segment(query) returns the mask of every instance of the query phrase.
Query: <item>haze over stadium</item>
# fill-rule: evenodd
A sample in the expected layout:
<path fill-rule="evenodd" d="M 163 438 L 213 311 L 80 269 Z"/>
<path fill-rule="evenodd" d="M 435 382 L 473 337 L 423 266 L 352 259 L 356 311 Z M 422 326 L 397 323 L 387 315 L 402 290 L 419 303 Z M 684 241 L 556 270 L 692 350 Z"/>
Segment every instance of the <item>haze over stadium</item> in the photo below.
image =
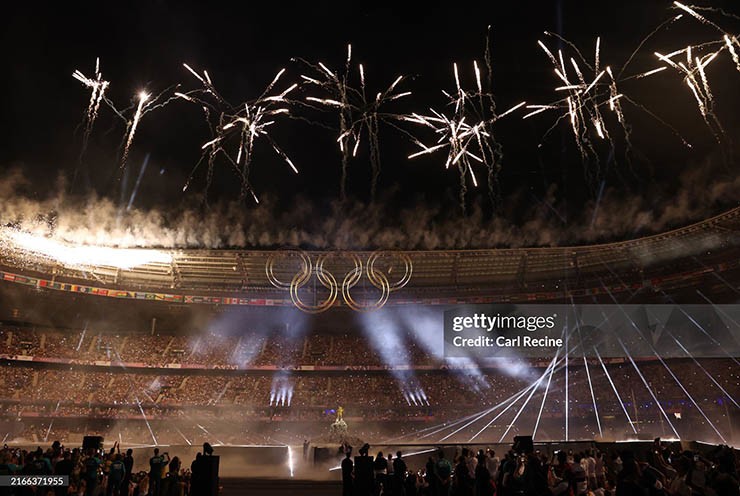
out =
<path fill-rule="evenodd" d="M 740 286 L 740 213 L 737 165 L 740 13 L 731 1 L 696 5 L 667 1 L 583 5 L 561 0 L 510 5 L 375 5 L 211 6 L 163 2 L 128 6 L 50 5 L 39 12 L 13 5 L 2 38 L 8 48 L 0 175 L 0 413 L 0 466 L 62 457 L 62 447 L 34 456 L 36 446 L 82 446 L 84 436 L 102 436 L 106 454 L 113 444 L 133 449 L 138 473 L 156 446 L 188 464 L 206 442 L 220 455 L 222 494 L 239 494 L 242 483 L 258 493 L 340 494 L 338 482 L 382 494 L 444 494 L 490 494 L 476 485 L 488 477 L 499 494 L 543 494 L 565 482 L 577 494 L 628 488 L 631 467 L 591 475 L 587 461 L 600 453 L 649 463 L 651 476 L 673 491 L 688 463 L 707 472 L 705 485 L 737 489 L 740 410 L 740 313 L 735 312 Z M 155 494 L 208 494 L 193 473 L 171 464 L 168 477 L 158 468 L 123 483 L 132 493 L 148 483 Z M 405 453 L 363 486 L 361 455 L 350 478 L 341 463 L 350 444 L 354 454 L 367 442 L 376 451 Z M 84 495 L 119 483 L 102 462 L 101 469 L 69 479 Z M 442 482 L 439 449 L 457 465 L 450 481 Z M 516 436 L 531 436 L 535 446 L 508 453 Z M 73 460 L 85 467 L 96 455 L 80 452 Z M 584 481 L 571 474 L 583 458 Z M 472 331 L 499 338 L 473 340 Z M 495 354 L 481 344 L 498 342 Z"/>

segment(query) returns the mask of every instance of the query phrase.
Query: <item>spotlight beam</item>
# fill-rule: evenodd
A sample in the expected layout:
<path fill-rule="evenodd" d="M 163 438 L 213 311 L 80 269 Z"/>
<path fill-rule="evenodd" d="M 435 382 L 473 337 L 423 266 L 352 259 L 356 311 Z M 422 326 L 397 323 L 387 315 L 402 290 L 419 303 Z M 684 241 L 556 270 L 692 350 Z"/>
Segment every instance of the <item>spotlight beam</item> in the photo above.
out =
<path fill-rule="evenodd" d="M 635 434 L 637 434 L 637 431 L 635 427 L 634 422 L 631 418 L 611 377 L 596 347 L 593 347 L 594 351 L 607 378 L 618 401 L 628 421 L 629 425 Z"/>
<path fill-rule="evenodd" d="M 575 304 L 571 295 L 571 305 L 574 310 L 574 314 L 576 321 L 576 328 L 579 336 L 580 344 L 583 349 L 583 354 L 584 366 L 586 371 L 587 379 L 594 409 L 594 412 L 600 436 L 603 438 L 603 433 L 598 411 L 598 409 L 594 391 L 587 359 L 585 349 L 583 345 L 583 338 L 580 326 L 580 320 L 575 312 Z"/>
<path fill-rule="evenodd" d="M 552 378 L 555 369 L 553 366 L 550 371 L 549 377 L 540 407 L 536 422 L 533 431 L 532 437 L 535 438 L 544 408 L 551 382 Z"/>
<path fill-rule="evenodd" d="M 545 373 L 536 381 L 534 386 L 531 390 L 527 398 L 524 403 L 506 429 L 499 440 L 499 443 L 502 443 L 504 439 L 525 409 L 527 406 L 530 400 L 539 387 L 542 381 L 547 373 L 547 369 Z M 557 353 L 547 368 L 551 370 L 554 369 L 557 358 Z M 552 374 L 549 374 L 550 379 Z M 550 382 L 548 379 L 548 384 Z M 473 439 L 469 440 L 472 441 Z"/>
<path fill-rule="evenodd" d="M 594 408 L 594 412 L 598 427 L 600 436 L 603 437 L 603 433 L 598 411 L 597 402 L 596 404 L 595 394 L 592 383 L 587 359 L 584 352 L 583 361 L 584 359 L 584 366 L 586 371 L 588 383 Z"/>
<path fill-rule="evenodd" d="M 509 402 L 507 409 L 520 398 L 529 391 L 529 389 L 533 387 L 533 384 L 530 385 L 491 408 L 484 411 L 475 418 L 461 427 L 439 440 L 439 442 L 444 441 L 453 435 L 457 433 L 480 420 L 481 419 Z"/>
<path fill-rule="evenodd" d="M 623 309 L 620 304 L 619 307 L 622 312 L 629 320 L 632 326 L 643 341 L 650 347 L 654 355 L 665 368 L 691 402 L 695 405 L 697 409 L 704 418 L 724 443 L 728 442 L 705 413 L 699 404 L 694 399 L 671 369 L 659 354 L 652 344 L 646 339 L 644 337 L 637 327 L 633 320 Z"/>
<path fill-rule="evenodd" d="M 625 353 L 650 395 L 656 403 L 656 405 L 676 436 L 680 440 L 680 436 L 671 421 L 669 417 L 663 408 L 660 402 L 642 373 L 624 344 L 620 338 L 616 336 L 616 339 Z M 633 320 L 631 318 L 624 310 L 621 304 L 616 299 L 606 285 L 605 286 L 602 281 L 602 286 L 606 291 L 617 306 L 630 322 L 633 328 L 637 331 L 638 335 L 642 336 Z"/>
<path fill-rule="evenodd" d="M 670 331 L 667 332 L 671 337 L 687 355 L 705 374 L 726 396 L 728 399 L 734 403 L 736 407 L 740 407 L 738 403 L 718 382 L 696 359 Z"/>
<path fill-rule="evenodd" d="M 700 405 L 698 404 L 659 354 L 653 345 L 642 334 L 634 321 L 617 301 L 610 293 L 610 295 L 622 313 L 629 321 L 632 327 L 640 338 L 650 347 L 654 355 L 665 368 L 691 402 L 695 405 L 697 409 L 724 443 L 727 443 L 724 437 L 704 412 Z M 659 408 L 663 411 L 662 407 L 658 404 Z"/>
<path fill-rule="evenodd" d="M 738 365 L 740 365 L 740 361 L 734 357 L 710 334 L 689 314 L 678 304 L 675 301 L 675 300 L 662 290 L 659 291 L 672 302 L 678 308 L 681 313 L 689 319 L 692 323 L 696 327 L 705 335 L 711 340 L 711 342 L 724 352 L 724 354 Z"/>
<path fill-rule="evenodd" d="M 451 423 L 446 422 L 422 429 L 414 432 L 408 435 L 404 434 L 404 435 L 389 439 L 383 441 L 381 444 L 389 443 L 403 439 L 411 435 L 429 432 L 423 436 L 414 438 L 414 441 L 425 438 L 429 436 L 455 426 L 472 418 L 478 416 L 480 412 L 478 412 L 462 418 Z"/>
<path fill-rule="evenodd" d="M 139 409 L 151 436 L 155 446 L 159 444 L 158 443 L 150 424 L 146 415 L 141 405 L 141 401 L 136 397 L 135 396 L 136 403 Z"/>
<path fill-rule="evenodd" d="M 492 419 L 467 442 L 471 442 L 476 439 L 479 435 L 489 427 L 499 418 L 515 404 L 528 392 L 531 390 L 535 390 L 545 375 L 547 375 L 551 367 L 556 367 L 555 362 L 553 362 L 545 371 L 540 377 L 539 379 L 531 384 L 526 388 L 519 393 L 511 402 L 508 406 Z M 566 354 L 567 357 L 567 351 Z"/>
<path fill-rule="evenodd" d="M 681 437 L 670 420 L 669 416 L 666 413 L 652 389 L 627 349 L 621 339 L 617 338 L 618 342 L 624 351 L 627 357 L 640 378 L 643 384 L 646 388 L 648 392 L 655 402 L 661 413 L 671 428 L 671 429 L 678 439 Z"/>

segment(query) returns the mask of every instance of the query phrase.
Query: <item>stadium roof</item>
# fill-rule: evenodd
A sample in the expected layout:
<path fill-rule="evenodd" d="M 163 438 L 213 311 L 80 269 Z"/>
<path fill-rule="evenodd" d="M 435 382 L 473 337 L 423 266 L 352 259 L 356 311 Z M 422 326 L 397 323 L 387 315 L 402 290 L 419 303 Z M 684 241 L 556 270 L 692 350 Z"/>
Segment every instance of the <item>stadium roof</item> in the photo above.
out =
<path fill-rule="evenodd" d="M 403 276 L 404 268 L 400 254 L 407 255 L 414 267 L 408 286 L 390 296 L 392 301 L 441 298 L 454 296 L 459 301 L 502 293 L 509 295 L 547 293 L 549 298 L 565 289 L 578 289 L 593 292 L 605 287 L 615 290 L 681 280 L 735 267 L 740 246 L 740 207 L 714 217 L 673 231 L 628 241 L 586 246 L 506 249 L 384 252 L 375 267 L 384 273 L 391 284 Z M 274 287 L 265 272 L 269 261 L 273 261 L 275 278 L 288 284 L 301 270 L 301 252 L 314 263 L 323 258 L 325 269 L 332 274 L 340 287 L 353 269 L 354 255 L 365 264 L 373 252 L 343 252 L 280 250 L 160 250 L 168 255 L 168 262 L 151 262 L 127 268 L 104 265 L 70 265 L 52 257 L 19 250 L 6 250 L 0 254 L 0 265 L 10 273 L 67 282 L 89 284 L 99 288 L 115 288 L 136 291 L 164 291 L 169 293 L 239 295 L 264 298 L 289 299 L 288 290 Z M 320 293 L 324 291 L 313 277 L 301 290 Z M 364 286 L 374 290 L 363 277 L 356 289 L 360 295 Z"/>

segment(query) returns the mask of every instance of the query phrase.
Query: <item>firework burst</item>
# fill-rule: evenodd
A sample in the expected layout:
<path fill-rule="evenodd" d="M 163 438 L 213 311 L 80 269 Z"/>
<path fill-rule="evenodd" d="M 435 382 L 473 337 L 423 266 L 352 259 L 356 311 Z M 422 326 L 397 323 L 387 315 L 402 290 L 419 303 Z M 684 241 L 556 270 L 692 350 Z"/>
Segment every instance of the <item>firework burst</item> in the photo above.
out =
<path fill-rule="evenodd" d="M 522 102 L 497 115 L 495 98 L 490 90 L 491 73 L 490 52 L 487 47 L 486 54 L 486 61 L 488 89 L 484 89 L 481 67 L 474 60 L 475 90 L 464 90 L 457 64 L 453 64 L 453 74 L 455 82 L 455 91 L 451 93 L 443 90 L 443 95 L 449 100 L 445 110 L 429 109 L 429 114 L 414 113 L 403 117 L 403 120 L 423 126 L 433 131 L 437 141 L 428 145 L 416 138 L 412 140 L 421 150 L 409 155 L 410 159 L 439 152 L 446 151 L 445 168 L 457 167 L 461 181 L 460 198 L 461 208 L 465 211 L 465 201 L 468 177 L 475 188 L 479 183 L 475 169 L 482 166 L 486 169 L 489 195 L 493 203 L 497 203 L 497 180 L 503 157 L 501 145 L 496 141 L 493 126 L 497 121 L 525 106 L 527 102 Z"/>
<path fill-rule="evenodd" d="M 606 113 L 611 113 L 615 116 L 627 148 L 627 157 L 632 148 L 629 129 L 622 106 L 622 100 L 625 96 L 618 87 L 618 82 L 610 66 L 602 67 L 601 46 L 601 37 L 596 38 L 593 61 L 589 62 L 575 45 L 556 34 L 545 32 L 547 36 L 554 37 L 574 51 L 574 56 L 568 57 L 561 48 L 556 54 L 541 39 L 538 44 L 552 64 L 558 84 L 553 90 L 557 93 L 566 95 L 553 102 L 545 105 L 527 105 L 528 112 L 522 119 L 528 119 L 548 111 L 557 111 L 559 115 L 555 123 L 546 133 L 545 137 L 561 122 L 567 122 L 585 168 L 587 179 L 592 185 L 602 180 L 601 162 L 598 150 L 598 142 L 602 141 L 608 144 L 610 151 L 615 148 L 613 133 L 606 118 Z"/>
<path fill-rule="evenodd" d="M 100 105 L 103 100 L 106 91 L 109 86 L 109 81 L 105 81 L 100 70 L 100 60 L 96 57 L 95 73 L 94 77 L 90 78 L 84 75 L 81 71 L 77 70 L 73 73 L 73 77 L 87 87 L 91 89 L 91 95 L 84 119 L 84 129 L 82 146 L 80 154 L 80 159 L 84 154 L 95 122 L 97 118 Z"/>
<path fill-rule="evenodd" d="M 349 43 L 343 72 L 333 71 L 322 62 L 314 64 L 302 59 L 297 59 L 310 70 L 311 74 L 300 76 L 305 84 L 321 90 L 320 96 L 308 96 L 305 100 L 309 106 L 317 106 L 322 109 L 339 112 L 339 132 L 336 140 L 340 149 L 342 164 L 340 183 L 340 195 L 343 201 L 346 197 L 347 168 L 351 159 L 357 156 L 358 150 L 363 139 L 367 141 L 367 145 L 372 173 L 371 190 L 371 197 L 374 198 L 381 169 L 379 134 L 380 123 L 386 123 L 397 129 L 395 122 L 401 119 L 400 115 L 385 111 L 386 104 L 411 95 L 411 91 L 397 91 L 397 87 L 407 78 L 400 74 L 386 89 L 373 94 L 367 89 L 364 66 L 360 62 L 357 66 L 357 76 L 359 80 L 359 88 L 352 86 L 351 75 L 353 70 L 352 61 L 352 47 Z"/>
<path fill-rule="evenodd" d="M 201 88 L 187 92 L 176 92 L 174 96 L 200 106 L 212 135 L 210 140 L 202 145 L 202 156 L 191 173 L 183 190 L 187 189 L 199 164 L 207 162 L 207 172 L 206 193 L 210 187 L 217 157 L 223 155 L 241 182 L 240 198 L 244 198 L 249 192 L 256 203 L 258 198 L 250 182 L 250 169 L 253 162 L 255 146 L 260 140 L 266 142 L 281 159 L 297 174 L 298 170 L 294 163 L 270 135 L 269 131 L 280 117 L 290 117 L 288 95 L 299 86 L 294 83 L 278 93 L 272 92 L 285 73 L 285 69 L 280 70 L 260 96 L 253 100 L 233 106 L 226 101 L 215 88 L 207 71 L 203 71 L 202 76 L 188 65 L 182 64 L 202 84 Z M 233 151 L 228 151 L 229 146 L 233 146 Z"/>

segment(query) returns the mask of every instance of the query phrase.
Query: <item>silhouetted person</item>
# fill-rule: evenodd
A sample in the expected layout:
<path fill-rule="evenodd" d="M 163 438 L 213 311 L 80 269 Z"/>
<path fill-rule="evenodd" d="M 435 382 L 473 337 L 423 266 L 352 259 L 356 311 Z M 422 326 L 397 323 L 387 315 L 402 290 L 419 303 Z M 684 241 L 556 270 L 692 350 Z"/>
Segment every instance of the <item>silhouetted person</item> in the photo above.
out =
<path fill-rule="evenodd" d="M 354 464 L 351 458 L 351 449 L 347 450 L 345 459 L 341 463 L 342 478 L 343 490 L 343 496 L 353 496 L 354 492 L 354 487 L 353 474 Z"/>
<path fill-rule="evenodd" d="M 405 492 L 405 496 L 417 496 L 417 487 L 418 477 L 415 472 L 411 471 L 408 474 L 405 481 L 404 488 Z"/>
<path fill-rule="evenodd" d="M 391 480 L 389 481 L 392 489 L 393 496 L 404 496 L 405 492 L 405 483 L 407 468 L 405 461 L 403 460 L 401 451 L 397 451 L 396 457 L 393 461 L 393 475 Z"/>
<path fill-rule="evenodd" d="M 71 452 L 65 451 L 62 456 L 62 459 L 57 462 L 55 466 L 55 475 L 65 476 L 69 476 L 72 474 L 74 467 L 71 457 Z M 55 492 L 56 496 L 66 496 L 68 493 L 68 487 L 56 487 Z"/>
<path fill-rule="evenodd" d="M 159 448 L 154 448 L 154 456 L 150 458 L 149 463 L 150 467 L 149 478 L 149 496 L 160 496 L 162 476 L 163 469 L 169 461 L 169 457 L 167 453 L 164 453 L 161 457 L 159 454 Z"/>
<path fill-rule="evenodd" d="M 129 487 L 132 478 L 134 461 L 132 454 L 133 450 L 129 448 L 123 458 L 123 462 L 125 470 L 125 474 L 121 486 L 123 495 L 128 496 Z"/>
<path fill-rule="evenodd" d="M 438 459 L 435 465 L 435 473 L 437 481 L 436 491 L 439 496 L 448 496 L 450 487 L 452 471 L 453 471 L 452 464 L 445 457 L 443 450 L 440 449 L 438 453 Z"/>
<path fill-rule="evenodd" d="M 85 496 L 94 496 L 98 481 L 98 470 L 101 464 L 101 460 L 96 456 L 94 449 L 90 448 L 88 451 L 88 456 L 84 463 L 84 479 L 86 483 L 86 487 Z"/>
<path fill-rule="evenodd" d="M 366 444 L 360 449 L 360 456 L 355 457 L 354 463 L 355 477 L 354 481 L 355 495 L 358 496 L 369 496 L 372 494 L 374 482 L 374 475 L 373 458 L 368 454 L 370 445 Z"/>
<path fill-rule="evenodd" d="M 436 496 L 437 494 L 438 480 L 436 474 L 436 464 L 432 457 L 429 457 L 427 462 L 425 466 L 425 475 L 426 481 L 429 486 L 429 492 L 431 496 Z"/>
<path fill-rule="evenodd" d="M 179 458 L 176 456 L 172 458 L 169 464 L 168 471 L 166 496 L 180 496 L 180 490 L 181 478 L 180 473 L 181 463 Z"/>
<path fill-rule="evenodd" d="M 374 495 L 379 496 L 383 487 L 387 485 L 386 479 L 388 468 L 388 463 L 384 456 L 382 452 L 379 452 L 376 457 L 373 464 L 375 480 L 374 491 Z"/>
<path fill-rule="evenodd" d="M 193 496 L 204 493 L 204 482 L 202 462 L 202 454 L 198 452 L 195 459 L 191 464 L 191 471 L 190 492 Z"/>
<path fill-rule="evenodd" d="M 494 488 L 492 482 L 492 477 L 488 465 L 488 461 L 486 456 L 481 449 L 478 456 L 478 461 L 475 472 L 475 492 L 476 496 L 493 496 L 494 492 Z"/>
<path fill-rule="evenodd" d="M 121 494 L 121 487 L 126 474 L 126 467 L 119 452 L 115 457 L 109 468 L 108 483 L 106 490 L 106 495 L 109 496 L 113 495 L 118 496 Z M 127 496 L 128 492 L 126 487 L 125 495 Z"/>
<path fill-rule="evenodd" d="M 470 477 L 470 476 L 465 455 L 461 455 L 458 459 L 454 471 L 454 483 L 452 493 L 455 496 L 472 496 L 473 482 Z"/>

